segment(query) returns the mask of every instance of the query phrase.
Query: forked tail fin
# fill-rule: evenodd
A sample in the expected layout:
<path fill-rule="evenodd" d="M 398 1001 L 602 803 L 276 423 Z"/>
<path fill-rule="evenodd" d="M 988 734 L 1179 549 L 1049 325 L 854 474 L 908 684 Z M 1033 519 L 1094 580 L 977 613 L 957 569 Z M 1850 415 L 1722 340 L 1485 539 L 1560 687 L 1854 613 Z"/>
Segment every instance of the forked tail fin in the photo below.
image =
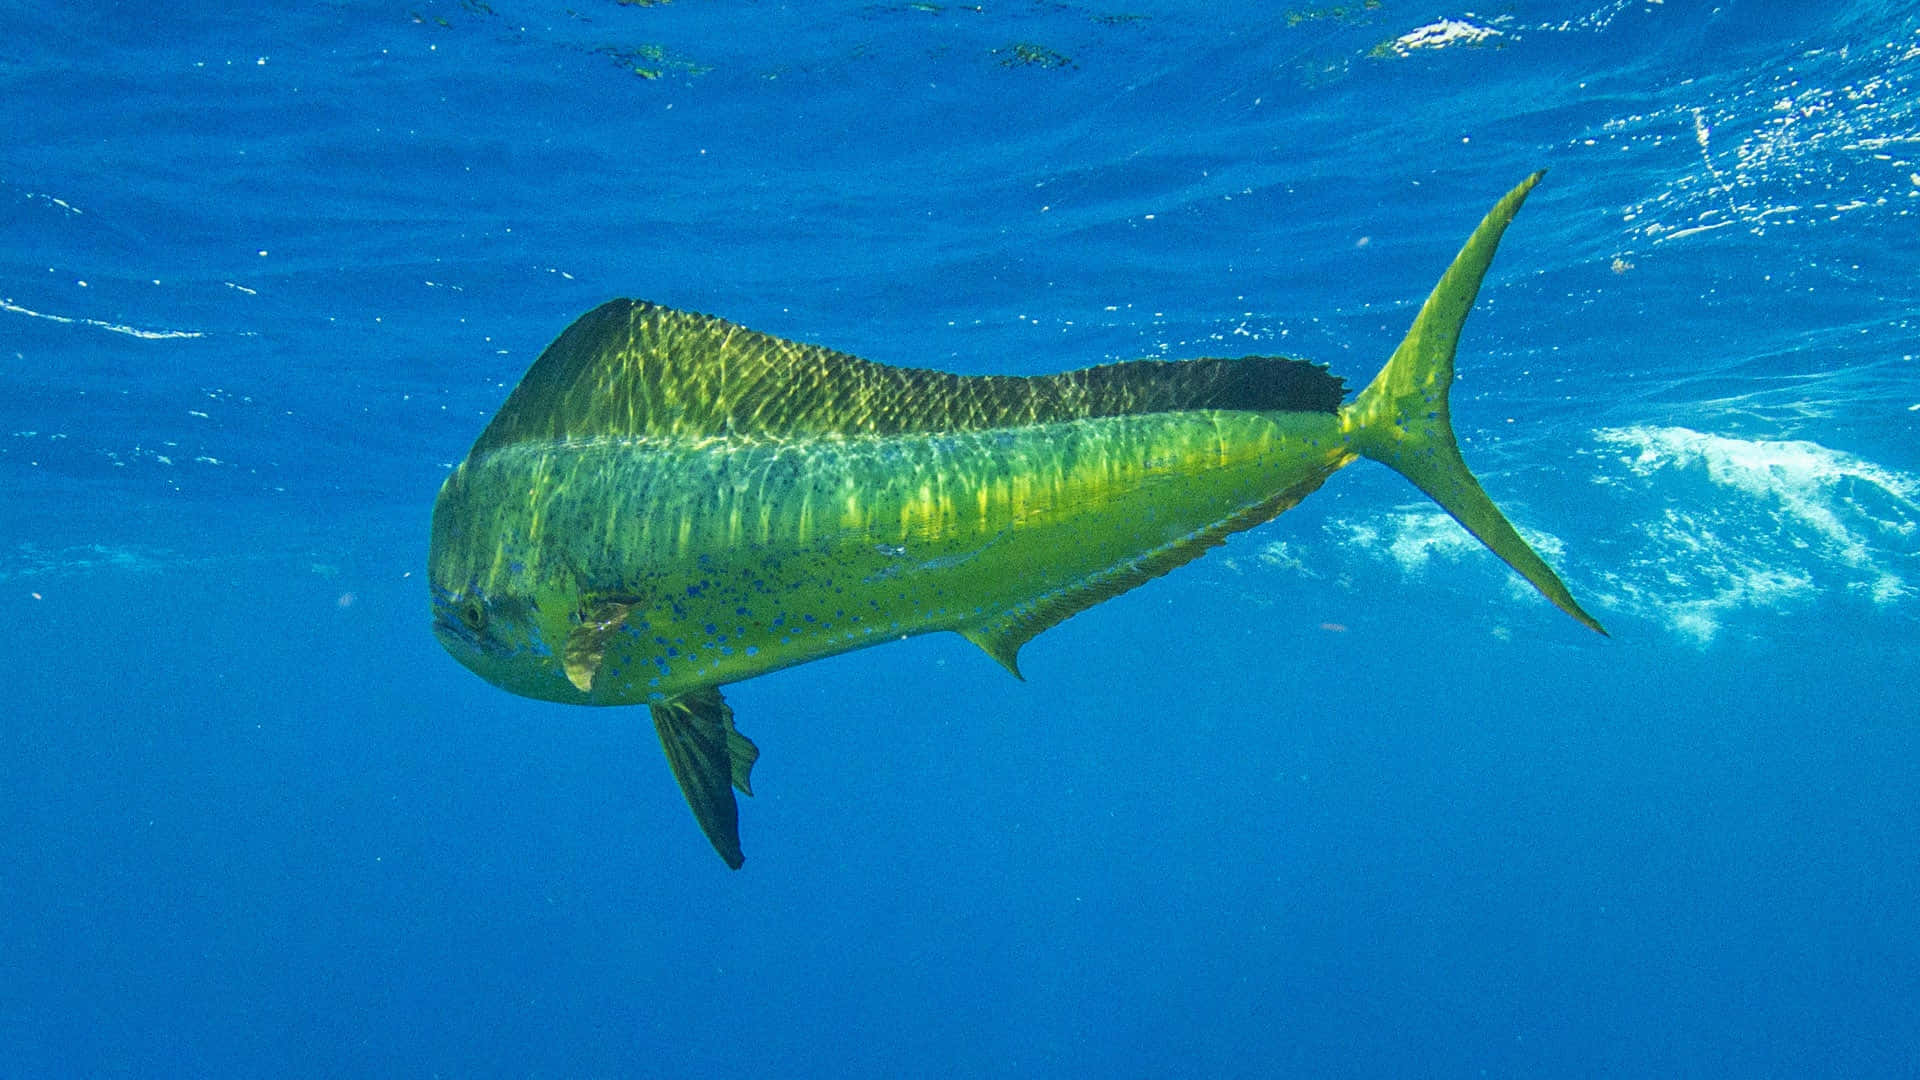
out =
<path fill-rule="evenodd" d="M 1542 174 L 1535 173 L 1503 197 L 1483 219 L 1425 302 L 1407 334 L 1372 382 L 1342 412 L 1343 431 L 1356 452 L 1392 467 L 1420 488 L 1558 607 L 1593 630 L 1606 634 L 1600 624 L 1580 607 L 1551 567 L 1532 550 L 1483 490 L 1462 459 L 1451 427 L 1448 401 L 1457 339 L 1504 231 Z"/>

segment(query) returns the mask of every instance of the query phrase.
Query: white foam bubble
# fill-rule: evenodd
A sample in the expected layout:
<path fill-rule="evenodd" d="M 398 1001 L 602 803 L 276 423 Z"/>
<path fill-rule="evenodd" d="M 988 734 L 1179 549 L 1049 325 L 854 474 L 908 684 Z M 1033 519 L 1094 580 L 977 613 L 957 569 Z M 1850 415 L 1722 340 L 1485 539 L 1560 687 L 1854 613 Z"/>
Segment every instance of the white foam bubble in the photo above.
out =
<path fill-rule="evenodd" d="M 1418 27 L 1384 44 L 1382 50 L 1404 57 L 1419 49 L 1436 49 L 1464 45 L 1479 45 L 1504 36 L 1501 30 L 1462 19 L 1444 19 Z"/>
<path fill-rule="evenodd" d="M 1661 620 L 1678 635 L 1700 644 L 1712 641 L 1735 612 L 1796 608 L 1821 597 L 1860 598 L 1877 608 L 1903 603 L 1917 594 L 1903 572 L 1915 556 L 1920 520 L 1920 478 L 1805 440 L 1742 439 L 1677 427 L 1643 426 L 1598 430 L 1595 440 L 1614 454 L 1622 473 L 1595 478 L 1642 511 L 1640 533 L 1622 560 L 1604 574 L 1609 604 Z"/>

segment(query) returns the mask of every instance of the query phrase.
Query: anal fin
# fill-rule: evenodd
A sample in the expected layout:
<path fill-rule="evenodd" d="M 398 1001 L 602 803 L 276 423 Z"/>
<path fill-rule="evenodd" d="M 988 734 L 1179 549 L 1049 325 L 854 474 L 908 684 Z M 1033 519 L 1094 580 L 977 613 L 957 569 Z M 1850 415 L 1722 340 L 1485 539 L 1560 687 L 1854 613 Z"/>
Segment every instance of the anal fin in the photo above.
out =
<path fill-rule="evenodd" d="M 960 631 L 964 637 L 1001 665 L 1017 679 L 1024 681 L 1024 677 L 1019 670 L 1017 656 L 1020 647 L 1039 631 L 1027 632 L 1027 628 L 1021 625 L 997 623 L 993 625 L 966 629 Z"/>
<path fill-rule="evenodd" d="M 1228 536 L 1264 523 L 1293 506 L 1320 487 L 1332 469 L 1310 476 L 1258 503 L 1247 506 L 1187 536 L 1004 611 L 979 624 L 958 631 L 1017 678 L 1025 680 L 1018 667 L 1018 652 L 1027 642 L 1071 616 L 1165 574 L 1223 543 Z"/>
<path fill-rule="evenodd" d="M 733 788 L 751 796 L 750 771 L 758 756 L 757 746 L 733 727 L 733 713 L 718 689 L 708 688 L 650 707 L 657 731 L 670 765 L 694 816 L 718 853 L 731 868 L 738 869 L 744 860 L 738 833 L 738 810 Z"/>

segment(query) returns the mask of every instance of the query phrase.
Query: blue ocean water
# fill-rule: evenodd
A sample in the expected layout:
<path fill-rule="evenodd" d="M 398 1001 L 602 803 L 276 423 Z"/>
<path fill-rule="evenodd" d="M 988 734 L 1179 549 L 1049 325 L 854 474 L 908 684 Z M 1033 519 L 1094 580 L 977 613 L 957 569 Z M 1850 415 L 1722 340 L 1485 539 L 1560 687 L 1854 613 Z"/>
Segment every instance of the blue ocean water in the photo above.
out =
<path fill-rule="evenodd" d="M 1920 276 L 1920 14 L 1911 5 L 1518 1 L 1482 14 L 1385 0 L 1279 8 L 1204 4 L 421 0 L 403 5 L 0 5 L 0 728 L 0 1074 L 26 1076 L 439 1075 L 656 1076 L 1914 1075 L 1920 1072 Z M 1395 474 L 1364 462 L 1276 521 L 1043 635 L 1022 652 L 1023 683 L 951 634 L 890 644 L 730 687 L 740 725 L 763 751 L 741 819 L 748 865 L 729 872 L 695 828 L 641 711 L 571 709 L 509 697 L 453 663 L 430 634 L 423 567 L 433 494 L 529 362 L 574 317 L 611 296 L 638 296 L 893 363 L 1033 374 L 1124 358 L 1289 353 L 1369 379 L 1482 211 L 1532 169 L 1551 170 L 1507 237 L 1463 342 L 1453 411 L 1469 463 L 1613 635 L 1602 640 L 1548 607 Z"/>

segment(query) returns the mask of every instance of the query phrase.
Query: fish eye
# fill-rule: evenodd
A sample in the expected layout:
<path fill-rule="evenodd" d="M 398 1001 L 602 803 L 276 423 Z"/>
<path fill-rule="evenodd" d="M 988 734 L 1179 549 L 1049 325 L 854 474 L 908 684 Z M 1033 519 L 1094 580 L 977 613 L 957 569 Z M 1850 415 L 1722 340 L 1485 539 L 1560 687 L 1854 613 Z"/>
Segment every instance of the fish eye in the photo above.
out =
<path fill-rule="evenodd" d="M 463 625 L 471 632 L 477 634 L 485 630 L 487 622 L 487 611 L 485 606 L 477 597 L 468 597 L 458 605 L 457 615 Z"/>

